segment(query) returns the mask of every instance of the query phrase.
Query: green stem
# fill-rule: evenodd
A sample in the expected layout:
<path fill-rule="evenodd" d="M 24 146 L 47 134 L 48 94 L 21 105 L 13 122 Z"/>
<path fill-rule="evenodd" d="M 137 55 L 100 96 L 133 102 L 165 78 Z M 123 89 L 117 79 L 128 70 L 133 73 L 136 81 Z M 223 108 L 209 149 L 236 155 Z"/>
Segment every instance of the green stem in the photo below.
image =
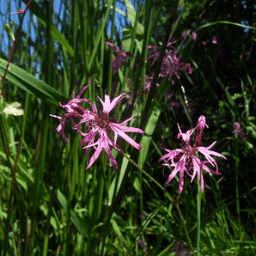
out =
<path fill-rule="evenodd" d="M 201 255 L 200 254 L 200 237 L 201 221 L 201 193 L 200 182 L 200 178 L 198 174 L 197 179 L 198 190 L 197 199 L 197 217 L 198 215 L 197 224 L 197 256 Z"/>
<path fill-rule="evenodd" d="M 236 195 L 237 203 L 236 201 L 237 212 L 239 224 L 240 226 L 240 208 L 239 191 L 239 176 L 238 178 L 239 170 L 239 162 L 238 149 L 237 138 L 237 134 L 235 134 L 235 141 L 234 139 L 235 143 L 235 169 L 236 185 Z"/>

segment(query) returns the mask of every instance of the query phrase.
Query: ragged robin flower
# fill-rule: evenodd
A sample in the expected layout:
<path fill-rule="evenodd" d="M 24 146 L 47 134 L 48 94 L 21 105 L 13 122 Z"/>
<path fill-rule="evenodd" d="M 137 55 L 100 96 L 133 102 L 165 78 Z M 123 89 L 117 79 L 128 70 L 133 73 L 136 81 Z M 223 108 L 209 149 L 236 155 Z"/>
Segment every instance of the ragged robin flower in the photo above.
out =
<path fill-rule="evenodd" d="M 214 145 L 217 141 L 213 142 L 210 146 L 206 147 L 202 147 L 202 133 L 205 126 L 208 127 L 205 120 L 205 117 L 201 115 L 198 120 L 197 125 L 194 129 L 189 130 L 185 133 L 182 133 L 180 126 L 178 125 L 179 132 L 177 136 L 178 140 L 181 136 L 183 140 L 183 148 L 173 150 L 165 149 L 168 153 L 162 156 L 159 161 L 168 158 L 164 166 L 169 166 L 174 168 L 172 172 L 169 176 L 167 180 L 166 187 L 179 171 L 179 181 L 180 179 L 179 188 L 179 193 L 181 193 L 183 189 L 184 181 L 184 171 L 191 177 L 191 183 L 197 174 L 199 175 L 200 184 L 202 193 L 204 190 L 204 182 L 203 175 L 201 169 L 204 169 L 206 172 L 211 173 L 216 175 L 220 175 L 216 161 L 212 157 L 211 155 L 219 157 L 226 159 L 223 155 L 214 151 L 210 150 Z M 190 137 L 196 129 L 197 132 L 194 141 L 193 145 L 190 144 Z M 196 154 L 197 152 L 202 154 L 206 159 L 205 161 L 199 159 Z M 215 167 L 217 171 L 214 171 L 207 166 L 208 163 Z M 168 162 L 171 161 L 171 163 Z"/>
<path fill-rule="evenodd" d="M 106 152 L 114 168 L 118 168 L 116 161 L 110 151 L 110 146 L 119 151 L 121 150 L 117 144 L 117 139 L 118 135 L 120 136 L 136 149 L 140 150 L 141 146 L 127 135 L 125 132 L 129 132 L 144 133 L 144 131 L 138 128 L 124 126 L 129 121 L 134 117 L 132 116 L 121 123 L 117 123 L 115 119 L 108 118 L 109 112 L 116 106 L 119 101 L 125 97 L 125 94 L 122 94 L 117 97 L 111 102 L 109 96 L 105 94 L 105 102 L 99 97 L 98 97 L 103 107 L 103 113 L 99 115 L 95 103 L 92 104 L 92 111 L 88 110 L 84 112 L 82 119 L 77 126 L 79 126 L 84 123 L 88 131 L 87 133 L 79 132 L 84 138 L 81 140 L 80 145 L 81 146 L 87 143 L 87 146 L 83 147 L 86 149 L 85 154 L 87 159 L 88 149 L 92 147 L 96 150 L 92 156 L 86 169 L 88 169 L 95 161 L 99 156 L 103 148 Z M 114 138 L 111 136 L 110 131 L 114 132 Z"/>
<path fill-rule="evenodd" d="M 113 74 L 116 74 L 118 71 L 118 69 L 122 70 L 122 63 L 124 62 L 128 63 L 128 61 L 124 58 L 127 58 L 129 56 L 133 56 L 133 54 L 129 52 L 124 52 L 124 51 L 121 47 L 121 50 L 120 50 L 113 44 L 109 42 L 106 42 L 106 44 L 110 46 L 114 51 L 116 55 L 116 57 L 112 60 Z"/>
<path fill-rule="evenodd" d="M 88 169 L 96 160 L 99 156 L 103 148 L 115 169 L 119 168 L 116 161 L 110 150 L 111 147 L 121 152 L 121 150 L 117 143 L 118 134 L 121 137 L 136 149 L 140 150 L 141 146 L 127 135 L 126 132 L 144 133 L 144 131 L 138 128 L 124 126 L 134 117 L 132 116 L 121 123 L 119 123 L 113 118 L 109 118 L 108 116 L 111 110 L 117 105 L 119 101 L 125 97 L 125 94 L 122 94 L 110 101 L 110 97 L 105 94 L 105 101 L 98 97 L 103 107 L 102 114 L 99 114 L 97 109 L 95 103 L 90 104 L 91 108 L 86 109 L 77 104 L 84 101 L 89 103 L 89 99 L 80 99 L 80 96 L 87 87 L 84 87 L 78 96 L 71 100 L 65 105 L 59 104 L 68 112 L 61 117 L 53 115 L 49 115 L 62 120 L 56 130 L 59 134 L 58 141 L 61 134 L 66 144 L 68 141 L 64 133 L 64 129 L 67 121 L 69 121 L 73 124 L 73 128 L 83 137 L 80 143 L 80 146 L 87 144 L 84 148 L 86 160 L 88 154 L 89 148 L 93 148 L 95 151 L 90 160 L 86 169 Z M 87 132 L 80 130 L 84 127 L 86 128 Z M 74 119 L 81 119 L 77 124 Z M 112 138 L 111 132 L 114 136 Z"/>
<path fill-rule="evenodd" d="M 58 116 L 50 114 L 50 116 L 61 120 L 61 122 L 56 129 L 56 130 L 59 134 L 58 137 L 58 146 L 59 144 L 59 139 L 62 134 L 63 139 L 67 144 L 68 140 L 64 132 L 64 128 L 65 128 L 67 122 L 70 121 L 74 126 L 78 123 L 75 123 L 74 118 L 82 118 L 82 114 L 87 110 L 85 109 L 79 105 L 78 104 L 82 102 L 89 102 L 89 99 L 80 99 L 81 96 L 85 90 L 89 85 L 88 85 L 84 87 L 77 96 L 75 96 L 75 92 L 71 94 L 70 98 L 68 103 L 63 105 L 60 101 L 59 103 L 60 107 L 64 108 L 67 112 L 60 117 L 61 116 Z M 73 95 L 75 97 L 72 99 Z"/>
<path fill-rule="evenodd" d="M 172 77 L 173 73 L 179 80 L 180 78 L 180 71 L 188 71 L 189 74 L 192 74 L 193 70 L 193 68 L 187 63 L 180 62 L 181 56 L 177 57 L 177 51 L 175 47 L 173 46 L 177 41 L 178 40 L 173 41 L 172 42 L 170 37 L 167 44 L 168 51 L 167 49 L 166 51 L 161 65 L 161 71 L 159 75 L 159 77 L 165 78 L 164 77 L 168 76 L 168 81 L 170 81 Z M 149 59 L 153 59 L 151 66 L 156 62 L 160 55 L 161 46 L 150 45 L 145 48 L 150 49 L 149 52 L 150 56 L 145 60 L 148 61 Z M 174 80 L 172 78 L 172 85 L 174 84 Z"/>

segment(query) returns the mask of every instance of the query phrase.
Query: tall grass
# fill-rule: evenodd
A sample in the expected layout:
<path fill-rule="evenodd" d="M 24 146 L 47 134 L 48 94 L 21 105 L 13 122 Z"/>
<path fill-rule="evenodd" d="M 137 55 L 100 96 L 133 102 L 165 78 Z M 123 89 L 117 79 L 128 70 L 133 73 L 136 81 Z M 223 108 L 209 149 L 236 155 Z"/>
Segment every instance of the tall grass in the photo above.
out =
<path fill-rule="evenodd" d="M 192 55 L 196 45 L 192 32 L 199 34 L 205 27 L 197 27 L 197 31 L 188 31 L 181 20 L 189 10 L 188 6 L 178 1 L 172 3 L 168 10 L 163 1 L 158 5 L 153 1 L 140 1 L 132 3 L 126 0 L 121 3 L 117 1 L 61 1 L 58 9 L 54 9 L 54 1 L 45 1 L 32 1 L 27 11 L 27 24 L 21 28 L 10 66 L 7 70 L 5 84 L 0 104 L 0 180 L 1 184 L 0 211 L 0 255 L 176 255 L 188 249 L 191 255 L 232 255 L 252 255 L 256 254 L 255 233 L 255 142 L 255 87 L 252 77 L 245 65 L 243 75 L 238 78 L 240 85 L 229 91 L 223 83 L 213 56 L 201 54 L 211 69 L 208 74 Z M 65 104 L 86 85 L 90 85 L 81 96 L 95 103 L 98 110 L 102 110 L 99 99 L 108 94 L 113 99 L 125 91 L 127 98 L 120 101 L 108 118 L 120 123 L 133 115 L 134 117 L 126 126 L 142 128 L 145 134 L 127 133 L 142 146 L 141 150 L 134 149 L 119 136 L 118 141 L 121 151 L 110 150 L 119 165 L 116 171 L 104 150 L 92 166 L 86 170 L 88 163 L 85 158 L 85 148 L 78 146 L 83 137 L 68 123 L 65 129 L 68 144 L 60 136 L 59 147 L 56 129 L 61 121 L 48 115 L 62 116 L 65 112 L 58 102 Z M 216 158 L 221 176 L 204 173 L 205 190 L 201 194 L 199 182 L 190 182 L 187 174 L 183 190 L 179 195 L 179 177 L 177 176 L 165 187 L 166 180 L 173 168 L 169 166 L 164 169 L 159 160 L 167 149 L 183 148 L 177 137 L 179 123 L 183 132 L 195 127 L 199 115 L 204 115 L 209 128 L 203 131 L 203 145 L 207 146 L 217 140 L 213 150 L 224 155 L 227 159 Z M 177 76 L 158 78 L 167 47 L 169 37 L 184 65 Z M 114 44 L 127 55 L 121 69 L 115 71 L 111 61 L 118 55 L 106 42 Z M 9 37 L 7 52 L 1 52 L 0 65 L 0 75 L 4 76 L 13 43 Z M 20 102 L 25 114 L 16 117 L 17 108 L 12 110 L 15 114 L 6 114 L 6 107 L 12 102 Z M 8 15 L 10 3 L 21 5 L 20 1 L 9 0 L 2 18 L 8 25 L 13 17 Z M 159 56 L 154 66 L 148 57 L 156 52 L 148 45 L 159 46 Z M 124 18 L 125 24 L 120 31 L 115 27 L 116 21 Z M 146 88 L 146 75 L 152 77 L 150 89 Z M 13 27 L 14 36 L 21 24 L 17 21 Z M 190 64 L 194 71 L 191 75 L 186 64 Z M 4 39 L 2 30 L 1 45 L 7 43 Z M 80 106 L 88 109 L 88 103 L 84 102 Z M 181 31 L 187 31 L 187 37 L 182 37 Z M 91 150 L 88 155 L 88 161 L 93 154 Z M 167 25 L 163 30 L 161 22 Z M 183 240 L 186 247 L 181 246 Z"/>

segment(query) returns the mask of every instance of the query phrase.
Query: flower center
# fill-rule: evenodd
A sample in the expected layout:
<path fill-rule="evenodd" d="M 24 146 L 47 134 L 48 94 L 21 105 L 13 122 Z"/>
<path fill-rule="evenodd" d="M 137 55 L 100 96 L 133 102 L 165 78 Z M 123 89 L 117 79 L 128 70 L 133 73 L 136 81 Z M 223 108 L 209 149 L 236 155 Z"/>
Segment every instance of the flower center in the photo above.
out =
<path fill-rule="evenodd" d="M 188 157 L 193 158 L 191 157 L 195 156 L 196 151 L 196 147 L 190 147 L 192 146 L 188 143 L 187 142 L 184 148 L 184 155 L 185 153 Z"/>
<path fill-rule="evenodd" d="M 103 129 L 109 129 L 109 119 L 108 121 L 107 116 L 108 115 L 104 114 L 100 116 L 97 116 L 95 119 L 95 124 L 99 127 Z"/>

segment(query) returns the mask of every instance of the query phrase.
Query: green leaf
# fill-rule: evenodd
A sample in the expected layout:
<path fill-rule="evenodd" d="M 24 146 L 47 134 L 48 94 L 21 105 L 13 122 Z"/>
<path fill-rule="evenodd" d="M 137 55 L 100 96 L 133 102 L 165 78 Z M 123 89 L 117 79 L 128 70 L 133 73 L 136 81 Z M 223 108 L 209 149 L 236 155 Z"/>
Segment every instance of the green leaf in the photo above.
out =
<path fill-rule="evenodd" d="M 59 101 L 63 102 L 67 101 L 67 99 L 54 89 L 47 84 L 41 81 L 26 71 L 11 63 L 8 69 L 6 77 L 10 82 L 24 90 L 36 96 L 37 97 L 54 105 L 57 106 Z M 7 65 L 7 61 L 1 58 L 0 59 L 0 76 L 3 76 Z"/>
<path fill-rule="evenodd" d="M 123 48 L 125 51 L 129 51 L 131 43 L 132 29 L 133 28 L 123 28 L 123 40 L 122 42 Z M 136 42 L 139 52 L 142 53 L 143 41 L 144 39 L 142 34 L 140 33 L 139 32 L 137 28 L 135 36 L 136 40 Z"/>
<path fill-rule="evenodd" d="M 222 24 L 227 24 L 234 25 L 239 27 L 251 29 L 255 30 L 256 28 L 254 27 L 241 24 L 233 22 L 227 21 L 216 21 L 218 22 L 214 22 L 206 24 L 203 25 L 198 28 L 197 31 L 203 28 L 205 28 L 213 25 Z"/>
<path fill-rule="evenodd" d="M 134 188 L 140 193 L 141 193 L 141 188 L 139 180 L 137 177 L 135 177 L 133 183 Z"/>
<path fill-rule="evenodd" d="M 128 18 L 130 19 L 132 27 L 134 28 L 135 24 L 136 17 L 136 13 L 134 8 L 132 4 L 127 0 L 124 0 L 124 2 L 125 2 L 128 13 Z M 144 27 L 138 22 L 137 24 L 136 33 L 144 34 Z"/>
<path fill-rule="evenodd" d="M 76 214 L 73 210 L 68 207 L 67 200 L 63 194 L 58 190 L 56 190 L 56 196 L 63 209 L 66 211 L 70 210 L 71 220 L 72 222 L 75 226 L 80 234 L 85 238 L 89 237 L 88 236 L 88 226 L 84 220 L 80 217 L 76 215 Z"/>
<path fill-rule="evenodd" d="M 122 234 L 121 230 L 116 221 L 112 219 L 111 222 L 113 229 L 115 233 L 115 234 L 119 235 L 119 236 L 123 241 L 124 239 L 124 238 Z"/>
<path fill-rule="evenodd" d="M 124 50 L 129 51 L 131 43 L 133 39 L 132 36 L 133 32 L 132 32 L 135 28 L 136 25 L 136 27 L 135 34 L 136 44 L 141 54 L 142 52 L 142 51 L 144 36 L 143 38 L 144 32 L 144 28 L 137 20 L 137 23 L 135 24 L 136 18 L 136 13 L 132 4 L 127 0 L 125 0 L 126 7 L 128 12 L 128 18 L 130 19 L 132 28 L 123 28 L 123 44 Z"/>
<path fill-rule="evenodd" d="M 108 205 L 111 205 L 114 197 L 118 192 L 120 188 L 122 180 L 123 180 L 128 163 L 128 161 L 124 156 L 123 159 L 121 167 L 119 176 L 117 175 L 115 176 L 109 189 L 109 196 Z M 114 192 L 116 193 L 114 196 Z"/>
<path fill-rule="evenodd" d="M 142 149 L 139 154 L 139 160 L 138 162 L 141 167 L 143 167 L 144 163 L 145 163 L 148 152 L 152 137 L 152 135 L 155 129 L 159 118 L 161 113 L 161 109 L 156 106 L 155 106 L 150 116 L 149 120 L 145 129 L 145 132 L 143 136 L 140 144 L 142 147 Z"/>

